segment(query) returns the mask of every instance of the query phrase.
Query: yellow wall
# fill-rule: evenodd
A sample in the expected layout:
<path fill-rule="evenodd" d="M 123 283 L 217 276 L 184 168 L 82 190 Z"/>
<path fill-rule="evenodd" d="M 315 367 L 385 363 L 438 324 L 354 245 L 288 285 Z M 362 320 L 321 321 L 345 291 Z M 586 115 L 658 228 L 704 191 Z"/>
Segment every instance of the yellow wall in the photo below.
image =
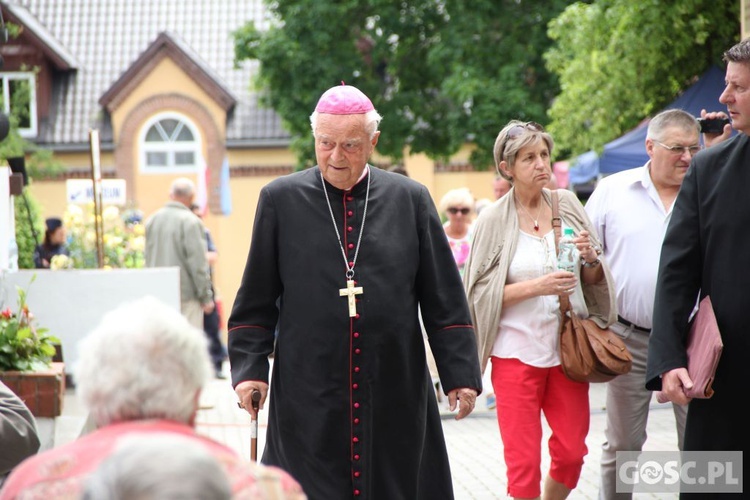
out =
<path fill-rule="evenodd" d="M 291 166 L 296 164 L 296 160 L 289 150 L 285 149 L 277 148 L 273 149 L 232 150 L 228 152 L 228 156 L 229 164 L 233 166 L 246 166 L 250 165 L 259 166 Z"/>
<path fill-rule="evenodd" d="M 205 107 L 219 129 L 221 137 L 225 137 L 225 112 L 218 105 L 214 99 L 210 96 L 188 75 L 172 60 L 164 57 L 157 65 L 118 106 L 112 113 L 113 136 L 119 138 L 121 126 L 128 114 L 145 100 L 155 95 L 177 93 L 189 96 L 197 101 Z M 169 111 L 168 108 L 161 111 Z"/>

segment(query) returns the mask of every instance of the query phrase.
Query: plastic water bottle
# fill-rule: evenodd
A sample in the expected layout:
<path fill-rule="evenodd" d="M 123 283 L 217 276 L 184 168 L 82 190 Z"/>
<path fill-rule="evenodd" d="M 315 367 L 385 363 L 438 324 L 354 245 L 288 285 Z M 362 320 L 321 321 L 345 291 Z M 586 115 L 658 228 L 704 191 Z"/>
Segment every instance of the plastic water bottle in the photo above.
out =
<path fill-rule="evenodd" d="M 569 228 L 565 228 L 563 236 L 560 239 L 558 244 L 559 250 L 557 261 L 557 266 L 559 270 L 575 272 L 577 261 L 579 257 L 579 253 L 576 246 L 573 242 L 574 234 L 573 229 Z"/>

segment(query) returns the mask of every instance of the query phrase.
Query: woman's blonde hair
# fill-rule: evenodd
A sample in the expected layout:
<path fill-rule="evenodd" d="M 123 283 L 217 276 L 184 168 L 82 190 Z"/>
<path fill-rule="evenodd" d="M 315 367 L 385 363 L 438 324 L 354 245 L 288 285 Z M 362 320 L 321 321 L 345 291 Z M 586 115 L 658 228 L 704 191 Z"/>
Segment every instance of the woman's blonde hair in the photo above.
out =
<path fill-rule="evenodd" d="M 448 191 L 442 198 L 439 205 L 442 213 L 445 214 L 448 208 L 455 206 L 464 206 L 471 209 L 472 213 L 474 211 L 475 199 L 471 192 L 468 188 L 459 188 Z"/>
<path fill-rule="evenodd" d="M 521 148 L 544 140 L 551 156 L 554 146 L 554 142 L 550 134 L 547 133 L 542 126 L 533 122 L 526 122 L 515 120 L 511 120 L 500 132 L 496 139 L 493 150 L 496 170 L 501 176 L 509 181 L 513 181 L 512 177 L 500 169 L 499 165 L 504 160 L 512 167 L 514 164 L 517 153 Z"/>

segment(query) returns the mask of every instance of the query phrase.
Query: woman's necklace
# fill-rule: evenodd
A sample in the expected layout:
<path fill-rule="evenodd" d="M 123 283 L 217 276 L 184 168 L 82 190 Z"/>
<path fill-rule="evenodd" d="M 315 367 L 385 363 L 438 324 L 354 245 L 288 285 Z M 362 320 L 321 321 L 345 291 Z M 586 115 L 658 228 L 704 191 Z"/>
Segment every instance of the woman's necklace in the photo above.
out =
<path fill-rule="evenodd" d="M 544 206 L 544 201 L 541 199 L 540 204 L 539 211 L 536 218 L 532 217 L 532 216 L 523 204 L 516 197 L 515 199 L 516 203 L 522 208 L 525 213 L 533 222 L 533 228 L 535 232 L 539 232 L 540 226 L 538 221 Z"/>

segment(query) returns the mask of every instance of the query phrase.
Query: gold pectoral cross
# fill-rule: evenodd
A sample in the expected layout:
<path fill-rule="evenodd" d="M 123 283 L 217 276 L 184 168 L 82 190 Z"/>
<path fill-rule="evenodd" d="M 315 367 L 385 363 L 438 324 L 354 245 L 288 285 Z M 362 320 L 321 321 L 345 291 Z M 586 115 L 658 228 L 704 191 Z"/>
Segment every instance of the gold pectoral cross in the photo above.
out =
<path fill-rule="evenodd" d="M 341 296 L 348 296 L 349 317 L 355 317 L 357 313 L 356 314 L 356 310 L 355 295 L 363 294 L 363 288 L 354 286 L 355 282 L 352 280 L 347 280 L 347 287 L 339 290 Z"/>

